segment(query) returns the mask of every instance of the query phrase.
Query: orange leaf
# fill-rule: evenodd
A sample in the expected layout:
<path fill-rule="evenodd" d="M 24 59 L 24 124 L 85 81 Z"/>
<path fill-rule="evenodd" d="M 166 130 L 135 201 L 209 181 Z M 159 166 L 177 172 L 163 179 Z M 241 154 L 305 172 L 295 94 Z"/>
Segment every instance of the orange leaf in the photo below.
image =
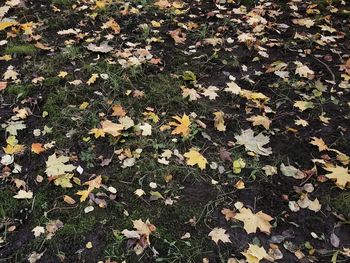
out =
<path fill-rule="evenodd" d="M 33 143 L 31 146 L 31 151 L 37 154 L 41 154 L 40 153 L 45 151 L 45 148 L 43 148 L 43 144 L 39 143 Z"/>
<path fill-rule="evenodd" d="M 0 91 L 5 89 L 7 86 L 7 82 L 0 82 Z"/>

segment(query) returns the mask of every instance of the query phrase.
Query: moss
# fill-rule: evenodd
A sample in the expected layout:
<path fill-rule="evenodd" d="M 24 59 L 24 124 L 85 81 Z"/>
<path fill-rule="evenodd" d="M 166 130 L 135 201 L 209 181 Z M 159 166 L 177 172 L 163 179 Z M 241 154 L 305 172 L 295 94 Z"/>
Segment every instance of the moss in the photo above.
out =
<path fill-rule="evenodd" d="M 26 45 L 8 45 L 6 49 L 5 48 L 5 53 L 13 55 L 13 54 L 24 55 L 31 55 L 35 54 L 38 50 L 35 47 L 35 46 L 28 44 L 24 44 Z"/>

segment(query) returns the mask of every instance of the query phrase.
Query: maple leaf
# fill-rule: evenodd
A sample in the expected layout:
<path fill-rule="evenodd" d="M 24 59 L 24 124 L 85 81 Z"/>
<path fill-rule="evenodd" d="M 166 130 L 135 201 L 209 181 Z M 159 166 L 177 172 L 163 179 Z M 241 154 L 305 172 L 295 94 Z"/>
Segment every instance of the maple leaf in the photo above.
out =
<path fill-rule="evenodd" d="M 90 134 L 92 134 L 96 137 L 94 138 L 105 137 L 105 131 L 102 129 L 98 128 L 94 128 L 90 130 L 89 133 Z"/>
<path fill-rule="evenodd" d="M 45 151 L 45 147 L 44 149 L 43 144 L 39 143 L 33 143 L 31 146 L 31 151 L 37 154 L 39 154 Z"/>
<path fill-rule="evenodd" d="M 26 128 L 26 124 L 25 126 L 24 121 L 10 121 L 5 124 L 2 124 L 2 127 L 7 129 L 4 129 L 11 135 L 17 136 L 18 132 L 18 130 L 22 130 Z"/>
<path fill-rule="evenodd" d="M 249 247 L 246 252 L 242 252 L 242 253 L 246 258 L 246 262 L 249 263 L 258 263 L 264 258 L 268 256 L 268 255 L 265 249 L 256 245 L 249 244 Z"/>
<path fill-rule="evenodd" d="M 203 95 L 209 98 L 209 100 L 215 100 L 218 96 L 217 92 L 219 89 L 217 87 L 213 86 L 209 86 L 208 88 L 204 90 Z"/>
<path fill-rule="evenodd" d="M 69 157 L 63 156 L 57 157 L 55 153 L 50 156 L 49 156 L 47 162 L 46 160 L 46 165 L 47 167 L 45 171 L 45 172 L 49 177 L 54 176 L 58 176 L 68 173 L 66 172 L 71 172 L 77 167 L 71 164 L 64 164 L 67 163 L 69 161 Z"/>
<path fill-rule="evenodd" d="M 249 121 L 251 121 L 253 126 L 261 125 L 262 126 L 266 129 L 268 130 L 269 129 L 272 122 L 268 117 L 260 115 L 256 115 L 246 119 Z"/>
<path fill-rule="evenodd" d="M 4 76 L 3 79 L 6 80 L 13 79 L 11 80 L 16 80 L 19 74 L 15 71 L 13 66 L 11 65 L 9 66 L 8 67 L 6 71 L 3 75 Z"/>
<path fill-rule="evenodd" d="M 225 234 L 226 230 L 222 228 L 214 228 L 208 235 L 217 245 L 219 241 L 222 241 L 224 243 L 232 243 L 229 238 L 230 237 L 229 234 Z"/>
<path fill-rule="evenodd" d="M 323 168 L 327 171 L 332 173 L 328 174 L 326 174 L 326 177 L 330 179 L 334 179 L 336 180 L 336 184 L 339 188 L 344 189 L 349 182 L 350 184 L 350 176 L 349 171 L 347 166 L 347 168 L 340 166 L 336 165 L 335 167 L 325 167 Z"/>
<path fill-rule="evenodd" d="M 80 198 L 80 202 L 84 202 L 92 191 L 96 188 L 100 188 L 102 182 L 102 178 L 101 176 L 97 176 L 97 177 L 91 180 L 84 183 L 84 185 L 88 185 L 88 189 L 84 190 L 81 190 L 76 193 L 76 194 L 81 196 Z"/>
<path fill-rule="evenodd" d="M 224 112 L 220 111 L 212 113 L 215 115 L 214 120 L 214 127 L 219 131 L 226 131 L 226 128 L 224 118 Z"/>
<path fill-rule="evenodd" d="M 106 120 L 105 121 L 101 121 L 101 124 L 100 122 L 103 131 L 108 134 L 112 135 L 112 136 L 116 137 L 122 134 L 119 132 L 121 131 L 125 128 L 124 127 L 122 124 L 118 124 L 111 122 L 113 121 Z"/>
<path fill-rule="evenodd" d="M 108 22 L 103 23 L 103 26 L 100 28 L 106 29 L 110 28 L 111 29 L 114 31 L 114 34 L 119 34 L 121 30 L 120 25 L 112 18 L 107 21 Z"/>
<path fill-rule="evenodd" d="M 72 179 L 74 175 L 72 174 L 64 174 L 59 176 L 54 180 L 54 184 L 57 186 L 61 186 L 63 188 L 69 188 L 73 187 L 73 186 L 70 180 Z"/>
<path fill-rule="evenodd" d="M 241 208 L 234 218 L 244 223 L 244 228 L 248 234 L 252 233 L 256 233 L 256 231 L 258 228 L 263 232 L 267 234 L 270 234 L 272 226 L 269 222 L 274 219 L 272 217 L 266 214 L 261 211 L 255 214 L 248 208 Z"/>
<path fill-rule="evenodd" d="M 181 119 L 179 116 L 177 116 L 171 117 L 177 121 L 178 122 L 169 122 L 169 125 L 177 127 L 170 133 L 173 134 L 182 134 L 183 137 L 187 137 L 190 133 L 190 126 L 191 122 L 189 116 L 185 114 L 184 113 Z"/>
<path fill-rule="evenodd" d="M 308 109 L 310 109 L 314 108 L 314 103 L 310 101 L 295 101 L 294 105 L 293 106 L 297 108 L 302 112 Z"/>
<path fill-rule="evenodd" d="M 202 170 L 206 168 L 207 160 L 204 156 L 199 153 L 197 149 L 193 148 L 191 148 L 190 151 L 185 153 L 184 155 L 187 159 L 188 158 L 186 163 L 191 166 L 193 166 L 197 164 L 200 169 Z"/>
<path fill-rule="evenodd" d="M 298 74 L 299 76 L 307 78 L 312 79 L 314 75 L 314 71 L 311 70 L 308 66 L 304 65 L 299 61 L 295 61 L 294 63 L 297 67 L 296 66 L 295 74 Z"/>
<path fill-rule="evenodd" d="M 242 134 L 240 135 L 236 135 L 235 138 L 237 140 L 237 144 L 242 145 L 244 145 L 247 150 L 252 151 L 257 154 L 266 156 L 272 154 L 271 148 L 264 148 L 263 146 L 269 143 L 269 137 L 265 136 L 261 133 L 254 137 L 254 133 L 252 129 L 248 129 L 246 130 L 242 130 Z"/>
<path fill-rule="evenodd" d="M 202 97 L 197 93 L 197 91 L 195 89 L 191 88 L 183 88 L 182 90 L 182 94 L 183 98 L 185 98 L 189 97 L 189 101 L 194 101 Z"/>
<path fill-rule="evenodd" d="M 239 95 L 242 89 L 234 82 L 232 82 L 234 81 L 230 82 L 226 84 L 227 86 L 224 90 L 224 91 L 229 92 L 236 95 Z"/>
<path fill-rule="evenodd" d="M 116 104 L 115 106 L 114 104 L 112 108 L 113 112 L 111 115 L 112 116 L 124 117 L 126 114 L 126 112 L 120 104 Z"/>
<path fill-rule="evenodd" d="M 322 138 L 312 137 L 311 136 L 312 142 L 311 140 L 310 144 L 317 146 L 319 151 L 322 152 L 320 151 L 328 150 L 328 146 L 326 144 L 323 140 Z"/>

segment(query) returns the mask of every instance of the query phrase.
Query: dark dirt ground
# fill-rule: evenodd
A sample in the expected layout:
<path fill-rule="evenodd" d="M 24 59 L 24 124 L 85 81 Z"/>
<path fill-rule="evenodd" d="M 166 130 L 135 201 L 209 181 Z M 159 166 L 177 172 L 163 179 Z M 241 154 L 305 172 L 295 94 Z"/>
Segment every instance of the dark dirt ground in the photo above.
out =
<path fill-rule="evenodd" d="M 5 17 L 14 19 L 21 24 L 34 22 L 33 34 L 27 35 L 17 25 L 0 31 L 1 40 L 6 39 L 8 44 L 0 46 L 0 56 L 11 55 L 13 59 L 0 63 L 1 76 L 11 64 L 19 74 L 18 81 L 8 79 L 6 88 L 0 92 L 0 124 L 4 123 L 15 115 L 15 107 L 30 109 L 31 114 L 25 119 L 26 128 L 18 132 L 16 140 L 27 149 L 13 155 L 16 163 L 22 166 L 22 172 L 15 174 L 13 165 L 1 165 L 0 196 L 0 262 L 28 262 L 28 257 L 35 251 L 43 254 L 36 262 L 242 262 L 243 253 L 251 243 L 267 249 L 277 246 L 284 257 L 275 262 L 333 262 L 348 262 L 350 242 L 350 194 L 348 188 L 341 189 L 331 180 L 324 180 L 327 170 L 312 159 L 322 159 L 326 164 L 348 167 L 349 162 L 340 162 L 335 152 L 327 150 L 321 152 L 310 142 L 312 137 L 322 138 L 327 146 L 346 155 L 350 153 L 350 88 L 340 88 L 346 81 L 344 66 L 350 55 L 350 6 L 348 1 L 228 1 L 220 5 L 210 1 L 180 1 L 163 9 L 148 0 L 112 1 L 103 8 L 95 8 L 96 1 L 52 0 L 48 1 L 21 1 L 20 5 L 10 9 Z M 46 160 L 54 153 L 70 157 L 70 163 L 85 168 L 83 173 L 74 172 L 74 176 L 84 183 L 101 174 L 105 187 L 113 186 L 117 192 L 114 199 L 105 188 L 95 189 L 86 202 L 80 202 L 76 192 L 87 187 L 75 183 L 72 188 L 59 187 L 45 174 Z M 88 132 L 106 118 L 117 122 L 119 118 L 111 116 L 113 104 L 121 104 L 135 123 L 152 123 L 152 136 L 142 136 L 136 129 L 126 131 L 119 137 L 96 138 Z M 273 217 L 271 235 L 261 232 L 247 234 L 239 220 L 226 220 L 221 211 L 225 208 L 238 212 L 234 205 L 238 200 L 255 212 L 261 211 Z M 249 128 L 269 136 L 272 154 L 268 156 L 249 155 L 244 147 L 233 143 L 236 135 Z M 196 166 L 190 166 L 181 158 L 173 156 L 168 166 L 156 161 L 164 149 L 179 150 L 180 155 L 197 146 L 208 161 L 224 168 L 223 172 L 208 167 L 202 171 Z M 150 235 L 150 244 L 138 257 L 133 250 L 134 242 L 121 234 L 122 229 L 133 229 L 132 220 L 148 220 L 158 229 Z M 138 66 L 122 67 L 115 52 L 124 52 L 136 42 L 139 48 L 148 50 L 160 63 L 143 62 Z M 308 182 L 315 188 L 308 198 L 319 200 L 323 208 L 317 212 L 306 209 L 294 212 L 288 208 L 289 201 L 297 201 L 301 195 L 294 190 L 296 186 L 303 187 Z M 183 138 L 159 129 L 174 117 L 195 112 L 198 117 L 192 117 L 191 137 Z M 266 165 L 280 167 L 281 163 L 293 165 L 306 175 L 303 180 L 286 177 L 279 169 L 276 175 L 266 176 L 262 168 Z M 192 101 L 182 95 L 181 86 L 194 89 L 199 93 L 209 86 L 217 86 L 219 97 L 212 101 L 205 97 Z M 269 100 L 250 99 L 223 91 L 232 76 L 242 89 L 264 94 Z M 31 229 L 37 226 L 44 226 L 57 218 L 64 224 L 50 240 L 43 235 L 35 238 Z M 143 150 L 133 167 L 123 168 L 116 149 Z M 114 36 L 107 43 L 115 50 L 107 53 L 91 52 L 85 48 L 90 43 L 102 43 L 109 34 Z M 290 76 L 284 79 L 265 70 L 275 61 L 284 61 Z M 213 228 L 225 228 L 231 243 L 214 243 L 208 235 Z M 25 190 L 33 191 L 34 199 L 13 199 L 18 191 L 14 179 L 24 180 Z M 269 129 L 254 125 L 246 119 L 253 115 L 267 115 L 273 123 Z M 304 78 L 295 73 L 295 61 L 300 61 L 314 71 L 313 78 Z M 213 112 L 224 111 L 226 131 L 221 133 L 214 127 Z M 31 143 L 48 143 L 54 141 L 56 146 L 39 154 L 30 151 Z M 247 20 L 257 13 L 268 21 L 261 32 L 255 31 L 260 22 L 250 25 Z M 232 172 L 232 161 L 242 157 L 248 165 L 238 175 Z M 297 15 L 317 21 L 311 28 L 292 24 Z M 179 29 L 187 35 L 183 43 L 175 43 L 168 31 Z M 100 27 L 112 17 L 120 26 L 120 33 L 114 35 L 113 30 Z M 301 112 L 293 104 L 298 100 L 313 101 L 314 107 Z M 77 27 L 84 35 L 57 35 L 58 31 Z M 99 78 L 91 85 L 85 84 L 91 74 L 108 74 L 108 79 Z M 237 40 L 242 33 L 251 33 L 257 40 L 242 43 Z M 46 124 L 53 132 L 37 137 L 32 134 L 35 129 L 43 129 Z M 157 123 L 145 118 L 143 112 L 153 112 L 161 119 Z M 2 126 L 0 143 L 5 149 L 9 135 Z M 100 208 L 93 200 L 96 196 L 106 200 L 107 208 Z M 185 71 L 192 71 L 197 81 L 185 80 Z M 229 160 L 221 158 L 219 148 L 224 148 L 230 155 Z M 51 50 L 43 50 L 34 46 L 38 42 L 45 43 Z M 69 205 L 62 200 L 66 194 L 77 202 Z M 336 32 L 322 31 L 318 24 L 335 28 Z M 205 44 L 206 39 L 222 39 L 217 45 Z M 133 193 L 137 189 L 143 189 L 147 194 L 139 198 Z M 331 240 L 332 233 L 339 237 L 339 245 L 335 247 Z M 126 95 L 128 91 L 143 91 L 143 96 Z M 101 167 L 101 159 L 112 158 L 111 164 Z M 154 200 L 151 191 L 158 191 L 164 198 Z M 243 6 L 247 9 L 241 14 L 235 14 L 232 10 Z M 295 124 L 298 119 L 306 120 L 309 125 L 305 127 Z M 236 182 L 244 180 L 245 189 L 237 189 Z M 90 104 L 84 111 L 78 108 L 84 101 Z M 68 83 L 74 80 L 83 80 L 82 84 L 75 86 Z M 69 74 L 64 78 L 56 77 L 61 70 Z M 335 40 L 320 40 L 325 36 L 340 37 Z M 37 84 L 31 81 L 39 76 L 45 78 Z M 325 86 L 318 94 L 317 80 Z M 91 205 L 95 210 L 85 214 L 84 209 Z M 152 26 L 152 21 L 161 21 L 160 27 Z M 330 119 L 328 123 L 319 120 L 323 115 Z M 295 33 L 303 35 L 306 39 L 295 39 Z M 171 205 L 163 204 L 167 198 L 175 202 Z M 192 236 L 188 239 L 180 239 L 187 232 Z M 284 236 L 283 241 L 275 242 L 277 236 Z M 148 185 L 155 182 L 158 186 L 156 190 Z M 90 248 L 85 247 L 89 241 L 94 245 Z M 171 173 L 172 180 L 163 179 Z M 38 183 L 37 175 L 45 177 Z M 269 57 L 260 55 L 263 49 Z M 0 158 L 7 154 L 3 148 Z M 197 24 L 192 30 L 189 23 Z M 156 257 L 151 247 L 159 253 Z M 276 16 L 272 11 L 282 12 Z M 194 225 L 188 222 L 195 218 Z M 260 262 L 272 261 L 263 258 Z"/>

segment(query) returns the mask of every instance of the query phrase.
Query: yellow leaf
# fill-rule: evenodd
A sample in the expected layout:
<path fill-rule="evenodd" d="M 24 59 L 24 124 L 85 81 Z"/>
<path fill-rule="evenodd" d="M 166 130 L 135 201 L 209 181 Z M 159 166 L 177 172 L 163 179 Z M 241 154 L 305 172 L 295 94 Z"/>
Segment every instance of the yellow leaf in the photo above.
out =
<path fill-rule="evenodd" d="M 243 208 L 235 215 L 235 219 L 236 219 L 243 222 L 244 224 L 244 228 L 248 234 L 252 233 L 256 233 L 257 228 L 258 228 L 263 232 L 267 234 L 270 234 L 272 226 L 269 222 L 274 219 L 272 217 L 266 214 L 261 211 L 255 214 L 248 208 Z"/>
<path fill-rule="evenodd" d="M 246 163 L 242 158 L 240 158 L 238 159 L 233 161 L 233 171 L 235 174 L 239 174 L 244 167 L 245 169 Z"/>
<path fill-rule="evenodd" d="M 247 251 L 242 253 L 246 258 L 246 262 L 249 263 L 258 263 L 264 258 L 268 256 L 265 249 L 256 245 L 249 244 L 249 247 Z"/>
<path fill-rule="evenodd" d="M 96 137 L 94 138 L 105 137 L 105 133 L 103 129 L 98 128 L 94 128 L 90 130 L 89 133 L 90 134 L 92 134 Z"/>
<path fill-rule="evenodd" d="M 193 166 L 197 164 L 200 169 L 202 170 L 206 168 L 206 164 L 208 163 L 206 158 L 198 152 L 198 150 L 194 148 L 193 148 L 189 150 L 191 151 L 185 153 L 184 155 L 187 159 L 187 162 L 186 162 L 188 165 Z"/>
<path fill-rule="evenodd" d="M 11 155 L 21 153 L 25 150 L 25 147 L 22 145 L 18 144 L 14 146 L 13 146 L 9 144 L 6 147 L 6 148 L 3 147 L 5 153 Z"/>
<path fill-rule="evenodd" d="M 320 151 L 328 150 L 328 146 L 326 144 L 323 140 L 322 138 L 312 137 L 311 136 L 312 142 L 311 140 L 310 144 L 317 146 L 319 151 L 322 152 Z"/>
<path fill-rule="evenodd" d="M 83 102 L 79 107 L 80 110 L 85 110 L 89 105 L 89 103 L 87 102 Z"/>
<path fill-rule="evenodd" d="M 349 182 L 350 184 L 350 175 L 348 171 L 348 168 L 345 168 L 341 166 L 337 166 L 337 165 L 334 167 L 324 167 L 325 170 L 332 173 L 328 174 L 326 174 L 326 177 L 330 179 L 334 179 L 336 180 L 336 184 L 339 188 L 344 189 Z"/>
<path fill-rule="evenodd" d="M 4 22 L 0 22 L 0 31 L 1 31 L 7 28 L 8 27 L 9 27 L 16 24 L 16 22 L 6 21 Z"/>
<path fill-rule="evenodd" d="M 187 137 L 190 133 L 190 124 L 191 124 L 189 116 L 188 116 L 185 114 L 184 113 L 181 119 L 179 116 L 174 116 L 173 119 L 174 119 L 178 122 L 169 122 L 169 125 L 177 127 L 172 131 L 171 135 L 172 134 L 182 134 L 183 137 Z"/>
<path fill-rule="evenodd" d="M 251 121 L 253 126 L 261 125 L 262 126 L 266 129 L 268 130 L 269 129 L 272 122 L 268 117 L 260 115 L 256 115 L 246 119 L 249 121 Z"/>
<path fill-rule="evenodd" d="M 73 186 L 71 182 L 70 181 L 73 176 L 73 174 L 64 174 L 59 176 L 54 180 L 54 184 L 57 186 L 61 186 L 63 188 L 71 188 Z"/>
<path fill-rule="evenodd" d="M 99 75 L 97 74 L 92 74 L 92 75 L 86 83 L 89 85 L 90 85 L 96 82 L 97 78 L 99 78 Z"/>
<path fill-rule="evenodd" d="M 224 112 L 220 111 L 212 113 L 215 115 L 214 120 L 214 127 L 219 131 L 226 131 L 226 128 L 224 118 Z"/>
<path fill-rule="evenodd" d="M 76 194 L 81 196 L 80 198 L 80 202 L 84 202 L 87 198 L 90 192 L 87 190 L 80 190 L 82 191 L 78 191 Z"/>
<path fill-rule="evenodd" d="M 61 78 L 65 78 L 68 74 L 68 72 L 64 71 L 60 71 L 58 75 L 57 76 Z"/>

